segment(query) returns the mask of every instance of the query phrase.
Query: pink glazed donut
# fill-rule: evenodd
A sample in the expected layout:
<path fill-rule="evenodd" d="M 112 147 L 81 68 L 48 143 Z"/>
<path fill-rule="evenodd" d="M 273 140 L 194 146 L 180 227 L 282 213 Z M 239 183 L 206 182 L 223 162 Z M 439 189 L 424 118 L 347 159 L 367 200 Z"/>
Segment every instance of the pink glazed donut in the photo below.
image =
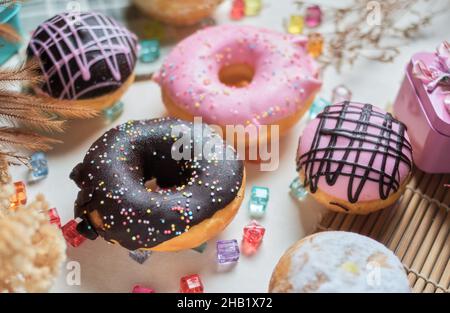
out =
<path fill-rule="evenodd" d="M 309 107 L 321 86 L 318 68 L 315 62 L 308 54 L 305 47 L 307 42 L 306 37 L 299 37 L 249 26 L 223 25 L 201 30 L 179 43 L 170 54 L 160 70 L 154 78 L 161 86 L 163 100 L 170 115 L 191 121 L 194 117 L 202 117 L 204 122 L 220 126 L 225 131 L 225 125 L 279 125 L 279 131 L 282 133 L 296 123 Z"/>
<path fill-rule="evenodd" d="M 297 155 L 297 169 L 304 185 L 316 200 L 332 210 L 342 212 L 361 214 L 366 214 L 386 207 L 394 203 L 402 194 L 410 176 L 412 165 L 412 149 L 404 124 L 394 118 L 391 114 L 369 104 L 344 102 L 327 107 L 313 120 L 306 127 L 300 140 Z"/>

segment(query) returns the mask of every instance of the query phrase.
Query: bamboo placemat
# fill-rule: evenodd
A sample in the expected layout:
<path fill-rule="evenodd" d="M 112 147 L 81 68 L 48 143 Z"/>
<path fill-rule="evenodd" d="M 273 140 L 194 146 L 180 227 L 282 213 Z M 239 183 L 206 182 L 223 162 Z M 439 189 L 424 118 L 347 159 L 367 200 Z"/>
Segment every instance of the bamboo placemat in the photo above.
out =
<path fill-rule="evenodd" d="M 409 183 L 405 192 L 395 205 L 387 209 L 364 216 L 350 215 L 332 212 L 325 215 L 318 227 L 318 231 L 331 230 L 342 230 L 356 232 L 370 237 L 383 243 L 399 257 L 407 271 L 412 290 L 417 293 L 424 292 L 433 293 L 450 292 L 450 216 L 449 212 L 450 196 L 450 175 L 430 175 L 415 169 L 414 175 Z"/>

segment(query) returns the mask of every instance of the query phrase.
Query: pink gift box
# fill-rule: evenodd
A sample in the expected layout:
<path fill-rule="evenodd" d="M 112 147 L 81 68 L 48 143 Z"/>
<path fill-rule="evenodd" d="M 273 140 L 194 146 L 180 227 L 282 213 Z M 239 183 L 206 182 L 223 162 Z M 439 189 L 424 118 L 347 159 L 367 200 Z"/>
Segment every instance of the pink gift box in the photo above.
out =
<path fill-rule="evenodd" d="M 429 90 L 425 81 L 418 76 L 414 70 L 414 65 L 420 62 L 430 68 L 436 67 L 437 57 L 436 53 L 417 53 L 411 59 L 406 69 L 406 74 L 394 104 L 394 113 L 399 120 L 406 124 L 408 134 L 410 138 L 413 149 L 413 157 L 415 165 L 422 170 L 429 173 L 450 173 L 450 113 L 447 106 L 444 102 L 445 98 L 450 96 L 450 86 L 440 83 L 433 90 Z"/>

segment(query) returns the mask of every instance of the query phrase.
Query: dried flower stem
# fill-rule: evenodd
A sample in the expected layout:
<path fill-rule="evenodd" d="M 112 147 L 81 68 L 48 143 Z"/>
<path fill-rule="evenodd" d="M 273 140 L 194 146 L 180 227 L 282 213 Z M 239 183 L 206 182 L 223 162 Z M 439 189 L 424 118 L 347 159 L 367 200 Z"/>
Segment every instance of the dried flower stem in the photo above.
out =
<path fill-rule="evenodd" d="M 423 28 L 431 24 L 432 19 L 450 8 L 448 1 L 444 2 L 444 5 L 439 5 L 438 1 L 433 1 L 433 5 L 427 0 L 407 0 L 385 1 L 354 0 L 352 4 L 341 8 L 326 7 L 324 11 L 333 25 L 333 32 L 324 35 L 326 43 L 325 51 L 318 59 L 323 68 L 333 66 L 339 73 L 345 65 L 353 65 L 357 60 L 364 58 L 381 62 L 392 62 L 400 53 L 399 47 L 417 36 Z M 379 15 L 379 23 L 369 19 L 377 14 Z M 305 1 L 295 1 L 300 8 L 306 5 Z M 412 22 L 404 23 L 406 16 Z M 424 6 L 427 10 L 421 10 Z M 378 5 L 375 9 L 374 5 Z"/>

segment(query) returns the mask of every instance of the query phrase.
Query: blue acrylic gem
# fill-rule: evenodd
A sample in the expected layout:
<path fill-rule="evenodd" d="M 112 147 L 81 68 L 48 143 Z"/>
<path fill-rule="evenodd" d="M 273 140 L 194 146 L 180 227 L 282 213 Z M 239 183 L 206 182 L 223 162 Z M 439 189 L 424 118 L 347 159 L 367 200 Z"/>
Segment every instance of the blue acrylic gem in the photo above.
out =
<path fill-rule="evenodd" d="M 293 197 L 300 201 L 301 201 L 305 199 L 308 193 L 301 182 L 299 177 L 297 177 L 291 182 L 290 187 L 290 192 Z"/>
<path fill-rule="evenodd" d="M 331 103 L 323 98 L 319 97 L 317 97 L 314 101 L 309 110 L 309 117 L 310 119 L 314 119 L 320 113 L 325 109 L 325 107 L 330 105 Z"/>
<path fill-rule="evenodd" d="M 135 261 L 140 264 L 143 264 L 148 258 L 151 254 L 152 252 L 148 250 L 137 250 L 133 251 L 130 251 L 129 254 L 130 258 L 131 258 Z"/>
<path fill-rule="evenodd" d="M 140 49 L 139 58 L 141 62 L 146 63 L 150 63 L 154 62 L 159 58 L 160 54 L 160 44 L 158 40 L 154 39 L 151 39 L 147 40 L 141 40 L 140 43 Z"/>
<path fill-rule="evenodd" d="M 123 113 L 124 109 L 124 104 L 122 101 L 118 101 L 110 107 L 103 110 L 103 115 L 108 122 L 112 122 L 118 118 Z"/>
<path fill-rule="evenodd" d="M 249 212 L 251 217 L 254 218 L 259 218 L 263 217 L 266 211 L 267 205 L 269 198 L 269 189 L 265 187 L 253 186 L 251 192 L 251 197 L 249 203 Z"/>
<path fill-rule="evenodd" d="M 29 180 L 31 182 L 37 181 L 43 179 L 47 177 L 49 172 L 47 158 L 44 152 L 37 152 L 33 154 L 32 155 L 30 160 L 31 170 Z"/>
<path fill-rule="evenodd" d="M 192 249 L 193 250 L 197 252 L 202 253 L 204 252 L 207 246 L 207 242 L 205 242 L 199 246 Z"/>

